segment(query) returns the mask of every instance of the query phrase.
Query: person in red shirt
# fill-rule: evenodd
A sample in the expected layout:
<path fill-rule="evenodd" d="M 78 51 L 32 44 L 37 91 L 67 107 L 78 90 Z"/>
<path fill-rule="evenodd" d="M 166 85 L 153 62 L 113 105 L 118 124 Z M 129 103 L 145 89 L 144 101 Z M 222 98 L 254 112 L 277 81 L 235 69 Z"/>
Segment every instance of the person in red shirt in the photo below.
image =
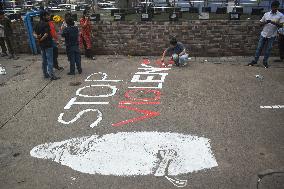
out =
<path fill-rule="evenodd" d="M 53 41 L 53 67 L 58 70 L 63 70 L 64 68 L 59 66 L 58 63 L 58 59 L 57 61 L 58 55 L 58 49 L 57 45 L 59 44 L 58 37 L 53 21 L 49 21 L 48 23 L 50 28 L 50 33 L 52 37 Z"/>
<path fill-rule="evenodd" d="M 92 54 L 91 47 L 92 49 L 91 40 L 91 24 L 90 19 L 87 14 L 87 11 L 85 10 L 84 9 L 82 18 L 80 20 L 80 29 L 79 40 L 80 48 L 83 48 L 84 45 L 85 52 L 85 56 L 88 58 L 90 58 L 95 59 L 95 58 Z"/>

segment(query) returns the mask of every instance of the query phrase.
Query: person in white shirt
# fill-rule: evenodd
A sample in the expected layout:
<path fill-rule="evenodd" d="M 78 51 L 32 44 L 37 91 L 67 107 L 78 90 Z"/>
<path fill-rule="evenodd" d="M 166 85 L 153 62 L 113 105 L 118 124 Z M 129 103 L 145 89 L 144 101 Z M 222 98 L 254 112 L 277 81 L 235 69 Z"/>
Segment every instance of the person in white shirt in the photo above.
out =
<path fill-rule="evenodd" d="M 255 54 L 254 60 L 250 63 L 249 62 L 248 66 L 252 66 L 256 64 L 257 64 L 258 61 L 263 48 L 265 44 L 266 43 L 267 43 L 267 47 L 264 54 L 263 64 L 265 68 L 268 68 L 268 59 L 270 55 L 272 48 L 274 42 L 276 38 L 278 28 L 280 28 L 282 23 L 284 23 L 284 15 L 280 12 L 278 10 L 280 4 L 279 1 L 273 1 L 271 4 L 271 11 L 265 13 L 261 20 L 260 21 L 263 27 L 259 40 Z"/>

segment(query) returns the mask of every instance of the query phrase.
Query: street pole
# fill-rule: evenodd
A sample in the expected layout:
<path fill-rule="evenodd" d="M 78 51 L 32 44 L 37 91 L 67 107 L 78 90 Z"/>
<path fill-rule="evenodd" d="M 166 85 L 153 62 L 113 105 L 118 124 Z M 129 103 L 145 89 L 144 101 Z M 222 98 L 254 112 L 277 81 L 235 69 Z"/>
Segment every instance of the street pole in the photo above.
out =
<path fill-rule="evenodd" d="M 146 15 L 148 12 L 148 0 L 146 0 Z"/>

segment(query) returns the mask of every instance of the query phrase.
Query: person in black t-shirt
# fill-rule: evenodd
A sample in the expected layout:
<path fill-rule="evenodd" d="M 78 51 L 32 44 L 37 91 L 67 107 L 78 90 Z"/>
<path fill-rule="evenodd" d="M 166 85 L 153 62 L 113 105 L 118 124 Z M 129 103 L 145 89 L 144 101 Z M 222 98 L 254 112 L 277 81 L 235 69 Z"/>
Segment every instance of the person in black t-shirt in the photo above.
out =
<path fill-rule="evenodd" d="M 53 68 L 53 48 L 52 43 L 53 43 L 51 34 L 50 33 L 50 28 L 48 22 L 50 18 L 50 16 L 48 12 L 44 11 L 42 11 L 40 17 L 40 21 L 36 28 L 34 32 L 34 36 L 37 40 L 39 44 L 41 50 L 42 60 L 42 67 L 43 73 L 45 78 L 49 78 L 52 80 L 56 80 L 60 78 L 54 75 Z"/>
<path fill-rule="evenodd" d="M 79 33 L 78 27 L 74 26 L 74 22 L 72 18 L 70 16 L 66 21 L 67 27 L 64 28 L 62 33 L 62 37 L 66 38 L 65 39 L 66 50 L 68 58 L 68 59 L 70 62 L 70 73 L 69 71 L 68 75 L 75 75 L 75 63 L 79 74 L 83 73 L 82 72 L 81 63 L 81 57 L 79 47 L 79 43 L 78 39 Z"/>

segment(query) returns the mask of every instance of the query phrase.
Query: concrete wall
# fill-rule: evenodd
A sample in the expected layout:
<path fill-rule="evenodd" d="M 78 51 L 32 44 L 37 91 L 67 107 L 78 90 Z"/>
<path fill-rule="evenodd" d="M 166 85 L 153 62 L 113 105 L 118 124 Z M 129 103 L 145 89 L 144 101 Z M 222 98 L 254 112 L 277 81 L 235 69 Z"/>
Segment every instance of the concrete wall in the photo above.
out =
<path fill-rule="evenodd" d="M 113 54 L 136 55 L 161 55 L 162 50 L 167 46 L 169 36 L 172 35 L 177 36 L 178 39 L 188 47 L 191 56 L 239 56 L 246 55 L 253 56 L 261 29 L 258 24 L 258 21 L 233 21 L 221 20 L 213 21 L 194 20 L 196 21 L 178 22 L 105 22 L 98 22 L 93 25 L 93 38 L 94 50 L 96 54 Z M 18 52 L 28 52 L 27 34 L 26 34 L 22 23 L 15 23 L 15 36 Z M 278 54 L 277 44 L 275 44 L 273 54 L 276 55 Z"/>

